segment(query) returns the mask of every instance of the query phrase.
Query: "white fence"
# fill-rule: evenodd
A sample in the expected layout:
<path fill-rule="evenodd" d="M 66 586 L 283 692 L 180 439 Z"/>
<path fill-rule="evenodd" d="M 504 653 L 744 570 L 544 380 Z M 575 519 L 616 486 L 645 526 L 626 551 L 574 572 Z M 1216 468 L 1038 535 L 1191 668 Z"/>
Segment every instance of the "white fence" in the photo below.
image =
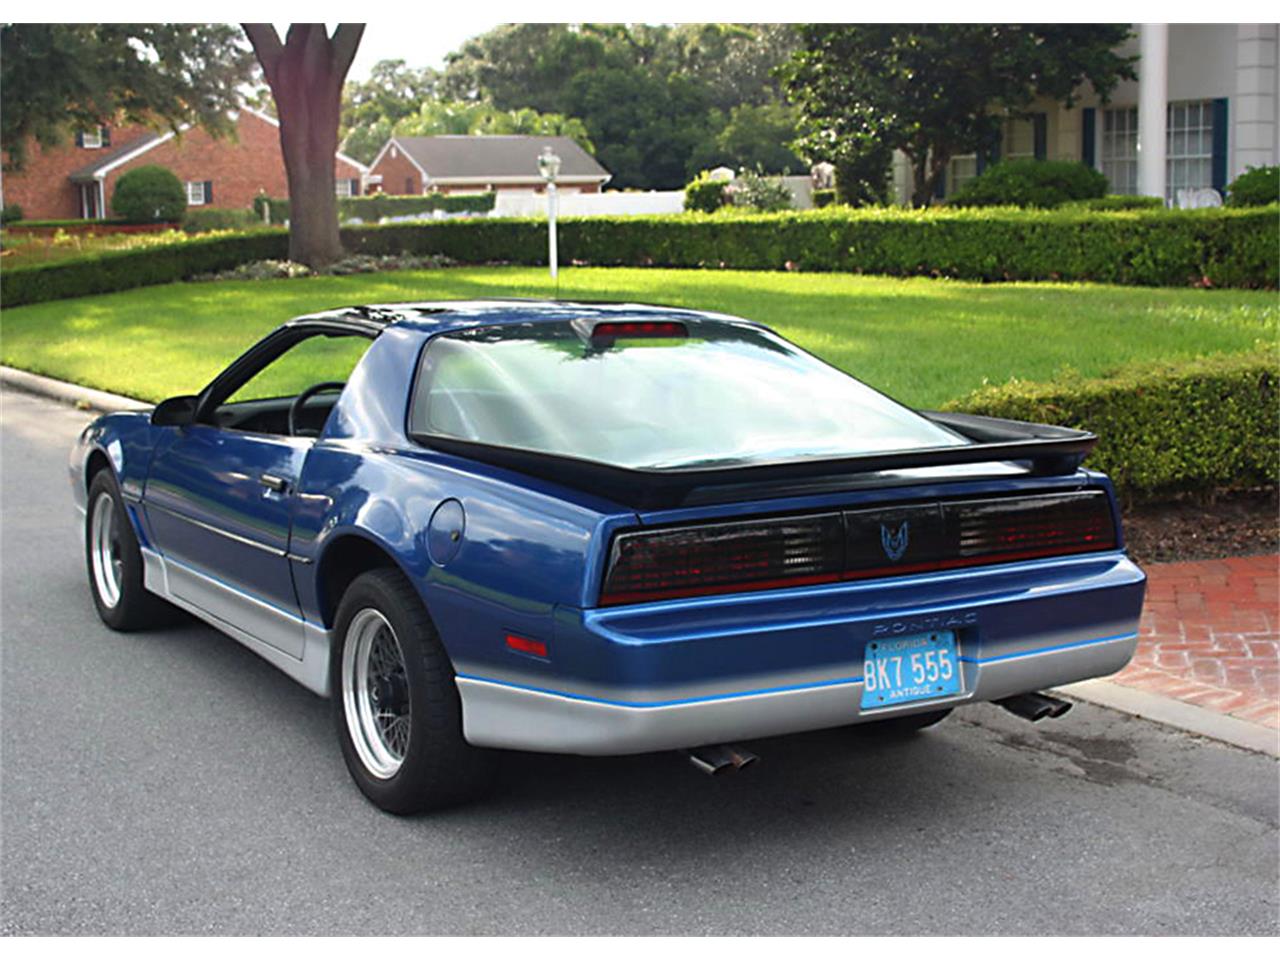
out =
<path fill-rule="evenodd" d="M 559 191 L 558 215 L 566 217 L 583 216 L 636 215 L 678 213 L 683 210 L 684 191 L 578 193 Z M 545 195 L 531 192 L 497 191 L 492 217 L 515 217 L 546 216 L 547 200 Z"/>

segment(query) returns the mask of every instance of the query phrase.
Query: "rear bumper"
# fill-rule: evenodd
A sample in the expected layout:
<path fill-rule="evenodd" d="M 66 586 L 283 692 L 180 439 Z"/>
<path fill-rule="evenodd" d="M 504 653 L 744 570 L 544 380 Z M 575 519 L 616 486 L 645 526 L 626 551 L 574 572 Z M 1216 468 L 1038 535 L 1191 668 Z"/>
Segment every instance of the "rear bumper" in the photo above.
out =
<path fill-rule="evenodd" d="M 890 710 L 862 711 L 862 678 L 672 703 L 639 705 L 566 695 L 471 678 L 457 679 L 463 697 L 466 738 L 477 745 L 532 751 L 601 755 L 629 754 L 776 735 L 846 725 L 992 699 L 1111 673 L 1126 665 L 1136 646 L 1136 633 L 1089 642 L 1061 650 L 1020 655 L 1012 659 L 983 664 L 964 663 L 966 692 L 958 697 Z"/>
<path fill-rule="evenodd" d="M 1124 666 L 1135 650 L 1145 577 L 1123 554 L 1114 553 L 934 576 L 602 610 L 562 612 L 552 646 L 552 657 L 588 667 L 572 677 L 556 661 L 518 670 L 474 672 L 459 664 L 457 685 L 462 699 L 465 737 L 474 745 L 533 751 L 604 755 L 636 753 L 813 730 L 994 699 L 1112 673 Z M 957 696 L 887 709 L 861 709 L 863 645 L 875 638 L 932 630 L 951 629 L 957 634 L 963 686 Z"/>

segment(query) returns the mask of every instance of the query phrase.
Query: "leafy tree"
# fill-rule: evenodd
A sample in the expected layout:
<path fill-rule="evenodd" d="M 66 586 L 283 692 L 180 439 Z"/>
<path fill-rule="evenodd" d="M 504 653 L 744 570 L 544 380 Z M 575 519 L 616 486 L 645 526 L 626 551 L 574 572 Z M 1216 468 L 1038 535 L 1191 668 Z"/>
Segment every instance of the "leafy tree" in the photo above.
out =
<path fill-rule="evenodd" d="M 215 135 L 229 135 L 234 128 L 227 114 L 237 106 L 237 89 L 251 78 L 254 60 L 233 27 L 223 24 L 70 24 L 10 23 L 0 28 L 0 140 L 4 146 L 6 171 L 23 168 L 30 138 L 49 148 L 67 141 L 75 130 L 118 122 L 164 125 L 175 131 L 185 124 L 199 125 Z"/>
<path fill-rule="evenodd" d="M 612 185 L 620 188 L 679 189 L 687 180 L 689 160 L 699 145 L 713 135 L 704 90 L 693 81 L 676 73 L 664 78 L 652 75 L 637 65 L 582 72 L 573 78 L 566 92 L 567 114 L 581 117 L 597 147 L 597 158 L 613 174 Z"/>
<path fill-rule="evenodd" d="M 515 110 L 501 110 L 489 103 L 425 101 L 416 114 L 404 118 L 395 124 L 393 134 L 409 136 L 527 134 L 571 137 L 589 152 L 594 152 L 594 147 L 581 120 L 557 114 L 542 114 L 530 108 Z"/>
<path fill-rule="evenodd" d="M 778 81 L 770 73 L 797 45 L 793 31 L 786 25 L 734 24 L 632 25 L 614 24 L 508 24 L 472 40 L 450 58 L 440 85 L 446 100 L 489 101 L 503 111 L 522 108 L 581 119 L 603 165 L 614 174 L 613 186 L 645 188 L 678 188 L 698 169 L 724 160 L 775 167 L 780 161 L 777 149 L 750 137 L 767 135 L 761 124 L 778 120 L 775 112 L 740 117 L 728 155 L 716 139 L 734 119 L 734 109 L 744 104 L 763 107 L 777 98 Z"/>
<path fill-rule="evenodd" d="M 1027 24 L 866 25 L 814 24 L 800 26 L 801 47 L 781 70 L 789 95 L 801 112 L 799 150 L 811 160 L 828 160 L 841 168 L 878 149 L 901 149 L 913 166 L 912 204 L 928 205 L 951 158 L 985 149 L 997 136 L 1004 116 L 1025 116 L 1036 97 L 1046 97 L 1071 105 L 1084 81 L 1090 81 L 1104 101 L 1121 78 L 1134 78 L 1133 58 L 1119 56 L 1114 49 L 1130 35 L 1127 26 L 1086 24 L 1046 25 Z"/>
<path fill-rule="evenodd" d="M 118 178 L 112 193 L 111 208 L 115 215 L 131 222 L 177 222 L 182 220 L 187 208 L 186 190 L 175 174 L 167 168 L 159 165 L 147 165 L 127 171 Z"/>
<path fill-rule="evenodd" d="M 733 107 L 727 120 L 711 142 L 709 151 L 705 145 L 694 157 L 692 165 L 700 169 L 722 165 L 734 168 L 760 169 L 768 173 L 800 172 L 806 168 L 805 162 L 790 149 L 789 143 L 796 138 L 798 114 L 793 108 L 775 99 L 758 105 L 747 103 Z"/>
<path fill-rule="evenodd" d="M 344 87 L 340 132 L 343 152 L 364 163 L 370 163 L 391 135 L 396 123 L 415 114 L 423 102 L 434 97 L 440 74 L 431 68 L 410 69 L 403 60 L 383 60 L 375 64 L 367 80 L 360 82 L 347 82 Z"/>
<path fill-rule="evenodd" d="M 246 24 L 242 25 L 259 60 L 276 105 L 291 208 L 289 258 L 315 268 L 338 259 L 342 256 L 335 188 L 334 155 L 337 150 L 343 84 L 363 34 L 364 24 L 340 24 L 330 37 L 323 24 L 294 24 L 289 27 L 283 44 L 272 24 Z"/>

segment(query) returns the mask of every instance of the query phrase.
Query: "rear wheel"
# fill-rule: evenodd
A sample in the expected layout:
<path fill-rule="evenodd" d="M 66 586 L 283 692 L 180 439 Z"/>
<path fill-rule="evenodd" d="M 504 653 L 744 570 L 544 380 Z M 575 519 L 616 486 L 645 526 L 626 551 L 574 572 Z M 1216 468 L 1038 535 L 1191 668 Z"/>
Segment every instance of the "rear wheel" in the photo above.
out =
<path fill-rule="evenodd" d="M 172 609 L 158 597 L 146 591 L 143 582 L 143 563 L 138 542 L 114 477 L 109 469 L 101 469 L 93 477 L 89 487 L 85 539 L 87 573 L 96 609 L 105 624 L 118 631 L 133 631 L 163 624 Z"/>
<path fill-rule="evenodd" d="M 471 746 L 463 739 L 461 706 L 450 661 L 416 592 L 398 571 L 383 568 L 359 576 L 346 591 L 337 612 L 331 669 L 333 718 L 347 767 L 360 790 L 378 807 L 395 814 L 413 814 L 462 802 L 484 792 L 493 778 L 494 756 Z"/>
<path fill-rule="evenodd" d="M 893 717 L 857 725 L 859 729 L 873 735 L 908 736 L 938 723 L 945 719 L 953 710 L 949 708 L 940 710 Z"/>

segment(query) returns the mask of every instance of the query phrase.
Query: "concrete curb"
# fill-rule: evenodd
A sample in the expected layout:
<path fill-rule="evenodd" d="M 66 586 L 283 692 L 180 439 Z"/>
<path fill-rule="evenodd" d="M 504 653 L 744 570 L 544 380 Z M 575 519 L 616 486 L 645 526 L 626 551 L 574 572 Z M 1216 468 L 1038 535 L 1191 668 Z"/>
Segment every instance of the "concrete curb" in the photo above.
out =
<path fill-rule="evenodd" d="M 71 405 L 81 409 L 90 409 L 106 413 L 122 411 L 150 410 L 153 405 L 130 398 L 65 382 L 5 366 L 0 366 L 0 384 L 9 388 Z"/>
<path fill-rule="evenodd" d="M 1148 720 L 1258 753 L 1280 758 L 1280 731 L 1171 698 L 1099 679 L 1092 679 L 1056 688 L 1056 692 L 1068 697 Z"/>

